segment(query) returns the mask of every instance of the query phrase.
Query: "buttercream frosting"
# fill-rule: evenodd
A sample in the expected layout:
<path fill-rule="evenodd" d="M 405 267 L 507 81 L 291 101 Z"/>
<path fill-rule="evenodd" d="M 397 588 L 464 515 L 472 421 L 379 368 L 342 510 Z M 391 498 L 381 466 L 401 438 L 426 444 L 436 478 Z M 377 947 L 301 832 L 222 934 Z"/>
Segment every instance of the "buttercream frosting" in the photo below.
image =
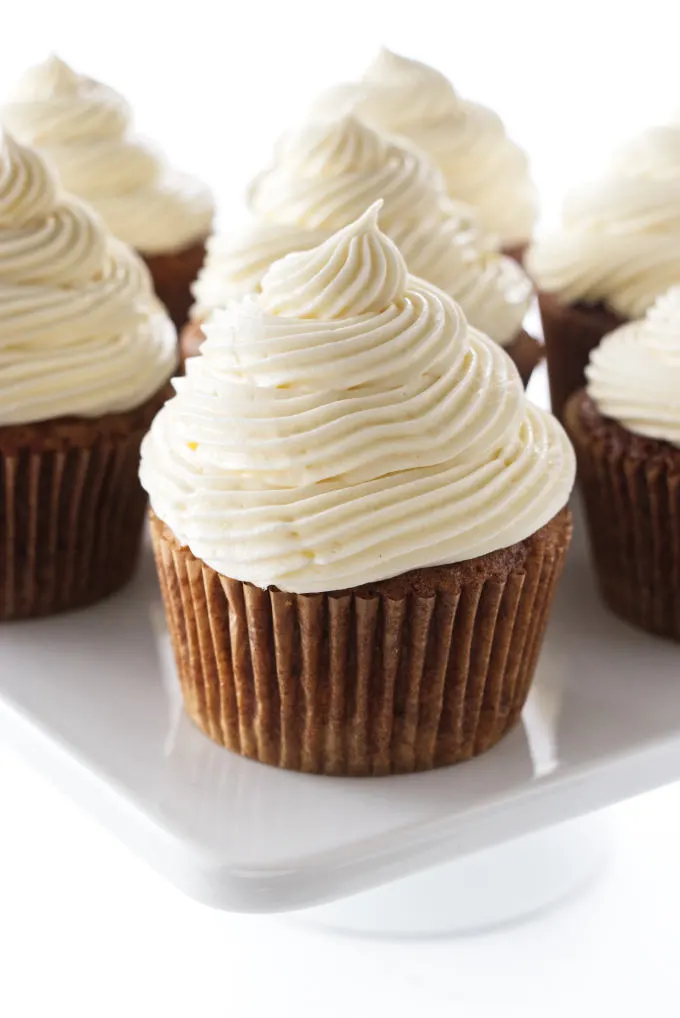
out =
<path fill-rule="evenodd" d="M 641 320 L 628 323 L 609 334 L 591 354 L 590 363 L 586 371 L 588 392 L 603 415 L 616 420 L 631 432 L 648 437 L 666 441 L 680 448 L 680 286 L 676 286 L 660 297 Z"/>
<path fill-rule="evenodd" d="M 257 178 L 249 190 L 251 213 L 262 223 L 330 232 L 354 220 L 369 203 L 382 198 L 381 227 L 399 246 L 412 273 L 439 286 L 461 304 L 469 320 L 503 345 L 516 338 L 532 297 L 532 283 L 519 265 L 495 251 L 492 241 L 481 232 L 468 206 L 449 200 L 440 174 L 421 153 L 384 137 L 352 115 L 333 120 L 310 122 L 281 141 L 272 167 Z M 257 229 L 253 230 L 253 245 L 260 266 L 261 237 Z M 228 296 L 231 274 L 223 274 L 222 296 Z M 209 257 L 204 277 L 212 283 L 215 277 Z"/>
<path fill-rule="evenodd" d="M 337 86 L 324 93 L 312 106 L 312 116 L 325 117 L 352 112 L 380 130 L 408 139 L 426 153 L 443 174 L 449 194 L 473 205 L 486 229 L 499 237 L 504 246 L 509 247 L 524 243 L 530 238 L 537 218 L 537 194 L 530 177 L 526 153 L 508 136 L 500 116 L 483 105 L 461 98 L 445 76 L 432 67 L 383 48 L 358 82 Z"/>
<path fill-rule="evenodd" d="M 317 245 L 326 238 L 326 233 L 289 225 L 252 220 L 237 228 L 213 235 L 207 243 L 205 262 L 192 288 L 195 301 L 191 314 L 193 319 L 201 321 L 216 307 L 225 306 L 229 301 L 257 290 L 263 277 L 273 263 L 292 251 L 308 249 Z"/>
<path fill-rule="evenodd" d="M 642 316 L 658 296 L 680 280 L 680 126 L 667 125 L 647 130 L 620 149 L 601 178 L 574 190 L 565 200 L 561 228 L 540 239 L 527 255 L 528 269 L 541 289 L 555 294 L 565 303 L 605 304 L 622 317 L 634 319 Z"/>
<path fill-rule="evenodd" d="M 262 281 L 261 291 L 214 313 L 204 326 L 207 338 L 200 355 L 187 362 L 186 377 L 174 380 L 177 392 L 157 416 L 142 448 L 141 479 L 157 515 L 192 552 L 224 576 L 299 593 L 337 590 L 393 576 L 414 568 L 458 562 L 519 542 L 548 522 L 567 502 L 576 472 L 572 448 L 556 419 L 527 402 L 515 365 L 499 346 L 468 325 L 461 308 L 442 291 L 407 274 L 405 260 L 394 243 L 378 229 L 379 202 L 318 247 L 289 255 L 273 265 Z"/>
<path fill-rule="evenodd" d="M 93 417 L 133 409 L 154 394 L 170 377 L 176 362 L 176 333 L 153 295 L 147 270 L 141 261 L 125 244 L 108 234 L 100 220 L 85 204 L 64 194 L 40 154 L 19 144 L 5 131 L 0 131 L 0 426 L 34 422 L 65 416 Z"/>
<path fill-rule="evenodd" d="M 201 240 L 209 234 L 213 216 L 213 202 L 208 189 L 195 178 L 170 169 L 156 148 L 131 131 L 132 114 L 127 101 L 110 87 L 76 72 L 55 55 L 25 72 L 7 103 L 0 107 L 0 119 L 19 141 L 32 146 L 48 157 L 58 171 L 65 188 L 85 200 L 97 210 L 111 231 L 134 248 L 147 255 L 177 251 Z"/>

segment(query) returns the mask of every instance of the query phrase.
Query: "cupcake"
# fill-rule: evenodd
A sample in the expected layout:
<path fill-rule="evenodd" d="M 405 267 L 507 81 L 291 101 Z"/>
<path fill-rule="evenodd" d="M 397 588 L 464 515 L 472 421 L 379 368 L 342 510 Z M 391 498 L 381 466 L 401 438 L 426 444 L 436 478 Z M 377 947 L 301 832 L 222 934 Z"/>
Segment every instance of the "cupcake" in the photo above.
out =
<path fill-rule="evenodd" d="M 178 330 L 185 324 L 191 302 L 190 286 L 203 263 L 206 239 L 212 227 L 213 203 L 208 189 L 196 179 L 169 169 L 157 149 L 131 131 L 131 110 L 125 99 L 108 86 L 76 72 L 55 55 L 24 73 L 9 102 L 0 107 L 0 119 L 20 142 L 33 146 L 50 158 L 67 190 L 87 201 L 102 217 L 109 230 L 140 253 L 150 271 L 158 297 L 164 302 Z"/>
<path fill-rule="evenodd" d="M 150 497 L 155 554 L 187 712 L 209 737 L 240 754 L 270 764 L 305 772 L 363 775 L 423 770 L 467 759 L 491 747 L 518 719 L 527 695 L 572 527 L 566 504 L 576 472 L 573 451 L 558 422 L 526 400 L 516 368 L 502 349 L 468 324 L 459 306 L 444 292 L 407 274 L 405 258 L 377 226 L 379 203 L 316 248 L 288 255 L 268 269 L 259 291 L 214 312 L 204 326 L 207 339 L 175 384 L 178 394 L 159 412 L 142 447 L 141 480 Z"/>
<path fill-rule="evenodd" d="M 674 287 L 656 301 L 643 320 L 622 326 L 604 338 L 591 355 L 586 388 L 572 396 L 566 406 L 565 422 L 575 445 L 595 567 L 604 600 L 618 616 L 653 633 L 680 641 L 680 287 Z"/>
<path fill-rule="evenodd" d="M 311 108 L 314 115 L 325 116 L 352 112 L 380 130 L 407 139 L 427 154 L 443 174 L 449 195 L 470 204 L 478 214 L 485 229 L 498 238 L 505 252 L 520 260 L 533 232 L 538 212 L 537 193 L 530 177 L 526 153 L 508 137 L 500 117 L 492 110 L 458 96 L 450 82 L 443 74 L 423 63 L 401 56 L 383 48 L 358 83 L 337 86 L 324 93 Z"/>
<path fill-rule="evenodd" d="M 124 245 L 108 233 L 96 215 L 83 204 L 62 194 L 41 156 L 0 131 L 0 620 L 39 616 L 89 604 L 120 587 L 134 571 L 147 502 L 136 477 L 141 439 L 165 398 L 176 355 L 176 331 L 155 298 L 145 265 Z"/>
<path fill-rule="evenodd" d="M 281 140 L 272 166 L 254 180 L 247 194 L 252 221 L 241 234 L 215 245 L 194 289 L 199 305 L 198 320 L 209 310 L 223 305 L 243 283 L 257 285 L 273 260 L 285 253 L 317 245 L 320 233 L 327 236 L 351 222 L 374 200 L 384 199 L 381 226 L 400 248 L 412 273 L 442 288 L 460 303 L 470 322 L 508 350 L 526 382 L 542 354 L 541 346 L 522 329 L 522 322 L 532 298 L 532 284 L 519 265 L 492 249 L 464 206 L 450 202 L 440 173 L 420 154 L 396 144 L 349 115 L 333 121 L 312 122 Z M 182 339 L 184 353 L 194 352 L 201 335 L 195 326 Z"/>
<path fill-rule="evenodd" d="M 553 412 L 561 417 L 568 395 L 583 386 L 589 355 L 605 335 L 631 320 L 641 317 L 659 295 L 680 280 L 680 218 L 674 212 L 680 204 L 680 125 L 651 128 L 621 150 L 612 161 L 608 173 L 595 182 L 574 191 L 564 203 L 562 229 L 540 240 L 527 255 L 527 267 L 538 287 L 548 363 Z"/>

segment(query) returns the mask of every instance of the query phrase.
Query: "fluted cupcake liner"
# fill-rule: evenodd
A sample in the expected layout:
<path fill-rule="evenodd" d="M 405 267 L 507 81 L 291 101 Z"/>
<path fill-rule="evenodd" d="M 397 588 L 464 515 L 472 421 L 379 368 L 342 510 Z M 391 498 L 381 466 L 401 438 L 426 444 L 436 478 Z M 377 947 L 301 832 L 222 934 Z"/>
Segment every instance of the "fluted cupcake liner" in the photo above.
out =
<path fill-rule="evenodd" d="M 156 294 L 165 306 L 178 332 L 183 328 L 189 317 L 189 311 L 193 301 L 191 285 L 197 277 L 205 259 L 205 240 L 201 241 L 177 252 L 151 255 L 140 253 L 151 274 Z"/>
<path fill-rule="evenodd" d="M 13 620 L 52 614 L 90 604 L 120 588 L 132 575 L 137 561 L 147 501 L 138 481 L 139 450 L 142 438 L 168 393 L 163 391 L 138 410 L 93 420 L 63 419 L 36 424 L 0 428 L 0 620 Z"/>
<path fill-rule="evenodd" d="M 604 336 L 624 323 L 623 319 L 600 306 L 591 308 L 584 305 L 566 305 L 561 303 L 555 295 L 539 291 L 538 298 L 543 328 L 549 378 L 552 412 L 562 421 L 566 402 L 571 395 L 585 385 L 585 372 L 591 351 L 597 347 Z"/>
<path fill-rule="evenodd" d="M 466 760 L 492 747 L 519 717 L 531 683 L 557 581 L 571 534 L 571 517 L 566 509 L 526 542 L 460 565 L 419 571 L 381 583 L 328 594 L 298 595 L 257 587 L 221 576 L 178 543 L 170 530 L 151 513 L 151 527 L 158 570 L 185 706 L 190 716 L 209 737 L 233 751 L 261 762 L 299 771 L 335 775 L 381 775 L 425 770 Z"/>
<path fill-rule="evenodd" d="M 612 611 L 625 620 L 652 633 L 680 641 L 680 450 L 666 443 L 634 435 L 613 421 L 603 418 L 587 395 L 581 391 L 566 404 L 565 423 L 576 448 L 582 497 L 585 507 L 594 564 L 602 596 Z"/>

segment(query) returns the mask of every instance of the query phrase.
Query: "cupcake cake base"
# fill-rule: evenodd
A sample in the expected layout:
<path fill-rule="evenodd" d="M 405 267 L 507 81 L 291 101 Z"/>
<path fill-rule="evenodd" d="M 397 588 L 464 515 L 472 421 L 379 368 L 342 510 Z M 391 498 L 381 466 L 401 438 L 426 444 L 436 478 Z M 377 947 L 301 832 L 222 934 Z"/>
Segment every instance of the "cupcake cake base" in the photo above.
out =
<path fill-rule="evenodd" d="M 530 687 L 552 599 L 571 534 L 571 516 L 566 509 L 535 534 L 512 547 L 457 565 L 419 570 L 385 581 L 327 594 L 301 595 L 260 588 L 221 576 L 178 543 L 170 529 L 151 513 L 151 528 L 158 569 L 186 710 L 206 735 L 231 750 L 261 762 L 298 771 L 336 775 L 382 775 L 426 770 L 466 760 L 492 747 L 518 720 Z"/>
<path fill-rule="evenodd" d="M 567 403 L 565 425 L 576 448 L 582 496 L 584 501 L 595 569 L 603 599 L 619 617 L 654 634 L 680 641 L 680 450 L 668 443 L 633 434 L 616 422 L 601 415 L 592 399 L 584 392 L 579 392 Z"/>
<path fill-rule="evenodd" d="M 201 346 L 205 339 L 201 322 L 195 321 L 188 321 L 181 330 L 180 335 L 180 358 L 182 365 L 190 357 L 198 355 Z"/>
<path fill-rule="evenodd" d="M 552 411 L 562 421 L 566 402 L 572 393 L 585 386 L 585 371 L 591 351 L 597 347 L 604 336 L 624 323 L 623 319 L 601 305 L 591 306 L 583 304 L 569 305 L 562 304 L 554 295 L 539 291 L 538 299 L 543 327 L 550 388 Z"/>
<path fill-rule="evenodd" d="M 534 370 L 544 355 L 543 347 L 537 340 L 522 329 L 513 342 L 504 348 L 515 364 L 518 370 L 525 388 L 527 387 Z"/>
<path fill-rule="evenodd" d="M 526 253 L 529 246 L 529 241 L 516 244 L 502 248 L 502 254 L 513 259 L 515 261 L 521 266 L 523 266 Z"/>
<path fill-rule="evenodd" d="M 139 251 L 151 274 L 156 294 L 165 306 L 176 328 L 179 332 L 188 320 L 190 308 L 193 302 L 191 291 L 191 285 L 197 277 L 205 259 L 205 242 L 203 240 L 181 251 L 166 254 L 146 255 Z"/>
<path fill-rule="evenodd" d="M 53 614 L 93 603 L 120 588 L 130 578 L 136 566 L 147 501 L 137 479 L 141 441 L 155 415 L 172 391 L 166 387 L 138 409 L 91 420 L 70 418 L 0 428 L 0 622 Z"/>

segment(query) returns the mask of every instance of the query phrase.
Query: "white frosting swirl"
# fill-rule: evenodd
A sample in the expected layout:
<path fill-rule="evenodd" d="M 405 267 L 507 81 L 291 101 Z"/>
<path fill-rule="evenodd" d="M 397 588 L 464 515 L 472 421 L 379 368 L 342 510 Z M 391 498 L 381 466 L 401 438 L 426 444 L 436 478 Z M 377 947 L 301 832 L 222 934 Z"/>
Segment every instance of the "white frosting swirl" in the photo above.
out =
<path fill-rule="evenodd" d="M 331 232 L 354 220 L 369 203 L 384 199 L 380 225 L 399 246 L 412 273 L 439 286 L 459 302 L 471 323 L 505 346 L 516 337 L 531 300 L 532 288 L 529 278 L 517 264 L 497 253 L 491 240 L 480 231 L 468 206 L 448 200 L 441 176 L 420 153 L 386 139 L 354 117 L 347 116 L 335 121 L 314 122 L 282 140 L 274 166 L 255 180 L 250 190 L 251 211 L 265 223 L 276 223 L 291 229 L 291 243 L 301 243 L 300 235 L 292 227 Z M 232 274 L 221 274 L 222 285 L 214 285 L 213 258 L 209 255 L 204 275 L 212 288 L 214 307 L 233 295 Z M 261 234 L 253 230 L 254 254 L 260 267 Z M 312 246 L 303 239 L 301 247 Z"/>
<path fill-rule="evenodd" d="M 262 283 L 262 291 L 215 313 L 204 327 L 207 337 L 199 356 L 188 361 L 186 377 L 175 380 L 177 395 L 160 411 L 143 445 L 141 479 L 157 515 L 193 553 L 225 576 L 300 593 L 336 590 L 389 577 L 414 568 L 461 561 L 514 544 L 538 530 L 566 504 L 575 473 L 573 450 L 557 421 L 527 401 L 517 371 L 502 349 L 468 325 L 460 308 L 438 289 L 406 275 L 406 265 L 396 246 L 377 229 L 375 207 L 315 250 L 293 254 L 274 265 Z"/>
<path fill-rule="evenodd" d="M 61 194 L 41 155 L 16 143 L 7 132 L 0 132 L 0 426 L 41 421 L 67 415 L 90 417 L 133 409 L 155 393 L 171 375 L 176 359 L 176 332 L 152 295 L 150 278 L 141 260 L 124 245 L 109 235 L 95 215 L 84 205 Z"/>
<path fill-rule="evenodd" d="M 260 219 L 333 231 L 352 221 L 374 201 L 383 198 L 384 204 L 381 220 L 387 229 L 398 223 L 432 220 L 449 208 L 442 179 L 433 166 L 417 152 L 399 146 L 350 115 L 332 121 L 312 122 L 283 137 L 278 147 L 273 166 L 254 180 L 248 195 L 251 211 Z"/>
<path fill-rule="evenodd" d="M 110 229 L 125 242 L 147 255 L 180 250 L 203 239 L 210 231 L 213 214 L 213 203 L 207 188 L 194 178 L 169 170 L 155 149 L 130 131 L 131 112 L 126 101 L 111 88 L 76 72 L 54 55 L 25 73 L 9 102 L 0 108 L 0 119 L 21 142 L 32 145 L 48 157 L 55 166 L 66 189 L 84 199 L 98 211 Z"/>
<path fill-rule="evenodd" d="M 204 320 L 214 308 L 226 306 L 230 301 L 257 290 L 265 274 L 273 263 L 293 251 L 307 250 L 321 243 L 327 236 L 323 231 L 307 230 L 301 227 L 253 220 L 238 230 L 212 236 L 207 243 L 206 259 L 192 290 L 195 301 L 191 314 L 192 318 L 199 321 Z"/>
<path fill-rule="evenodd" d="M 675 286 L 658 299 L 642 320 L 626 324 L 608 335 L 591 354 L 590 363 L 586 371 L 588 393 L 604 416 L 615 419 L 631 432 L 680 446 L 680 286 Z"/>
<path fill-rule="evenodd" d="M 680 125 L 651 128 L 621 149 L 614 158 L 607 174 L 599 180 L 573 191 L 564 202 L 562 228 L 539 241 L 526 257 L 529 271 L 543 290 L 557 294 L 564 303 L 604 303 L 623 318 L 641 317 L 658 296 L 680 280 Z"/>
<path fill-rule="evenodd" d="M 446 77 L 428 65 L 404 57 L 383 48 L 359 82 L 330 89 L 312 107 L 313 115 L 322 117 L 352 112 L 383 131 L 409 139 L 427 154 L 443 173 L 449 193 L 475 207 L 486 229 L 497 235 L 507 248 L 523 243 L 530 239 L 537 217 L 537 195 L 529 174 L 527 155 L 509 138 L 498 115 L 486 107 L 460 98 Z"/>

